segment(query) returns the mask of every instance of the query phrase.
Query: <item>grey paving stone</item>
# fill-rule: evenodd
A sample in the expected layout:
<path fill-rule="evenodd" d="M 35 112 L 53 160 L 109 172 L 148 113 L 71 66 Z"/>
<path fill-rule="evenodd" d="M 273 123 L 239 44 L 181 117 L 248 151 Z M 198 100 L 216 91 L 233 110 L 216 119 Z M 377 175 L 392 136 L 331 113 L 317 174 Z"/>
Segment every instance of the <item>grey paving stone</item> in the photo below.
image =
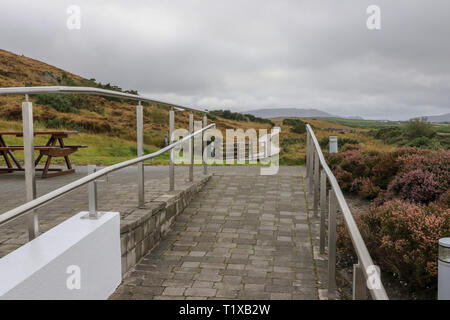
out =
<path fill-rule="evenodd" d="M 188 297 L 191 296 L 196 296 L 213 297 L 215 296 L 217 291 L 216 289 L 206 288 L 190 288 L 185 291 L 185 295 Z"/>
<path fill-rule="evenodd" d="M 185 293 L 184 292 L 186 289 L 182 287 L 166 287 L 163 292 L 162 294 L 166 296 L 181 296 Z"/>
<path fill-rule="evenodd" d="M 116 299 L 138 298 L 167 299 L 284 299 L 317 299 L 318 295 L 315 281 L 316 277 L 309 232 L 311 227 L 308 223 L 303 191 L 303 179 L 301 175 L 304 169 L 297 167 L 282 167 L 276 176 L 260 176 L 258 168 L 244 167 L 217 167 L 215 174 L 201 192 L 197 194 L 189 206 L 176 218 L 171 231 L 161 239 L 160 245 L 143 259 L 141 263 L 150 267 L 136 267 L 129 275 L 111 298 Z M 146 291 L 139 287 L 153 288 Z"/>

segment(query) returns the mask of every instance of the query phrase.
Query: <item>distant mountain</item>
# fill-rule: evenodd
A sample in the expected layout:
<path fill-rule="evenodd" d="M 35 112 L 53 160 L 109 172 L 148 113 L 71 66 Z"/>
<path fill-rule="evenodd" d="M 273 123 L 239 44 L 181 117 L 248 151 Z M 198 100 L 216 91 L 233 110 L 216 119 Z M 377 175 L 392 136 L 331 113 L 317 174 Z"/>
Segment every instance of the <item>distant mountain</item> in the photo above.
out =
<path fill-rule="evenodd" d="M 448 113 L 446 114 L 434 116 L 428 116 L 426 117 L 429 122 L 450 122 L 450 113 Z"/>
<path fill-rule="evenodd" d="M 364 120 L 364 118 L 360 116 L 348 116 L 344 118 L 347 118 L 345 119 L 356 120 Z"/>
<path fill-rule="evenodd" d="M 295 117 L 299 118 L 322 117 L 339 117 L 316 109 L 287 108 L 269 108 L 267 109 L 261 109 L 246 111 L 241 113 L 254 115 L 254 116 L 262 118 L 277 118 L 286 117 L 284 118 L 291 117 L 289 118 Z"/>

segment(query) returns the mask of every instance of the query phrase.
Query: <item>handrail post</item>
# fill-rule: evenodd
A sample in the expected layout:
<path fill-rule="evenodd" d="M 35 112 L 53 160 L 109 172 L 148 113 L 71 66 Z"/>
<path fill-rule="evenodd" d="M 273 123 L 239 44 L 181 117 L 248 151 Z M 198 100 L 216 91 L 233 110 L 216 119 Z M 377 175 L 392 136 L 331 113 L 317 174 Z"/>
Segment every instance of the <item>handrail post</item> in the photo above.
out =
<path fill-rule="evenodd" d="M 317 149 L 314 154 L 314 174 L 313 172 L 314 178 L 314 217 L 318 217 L 319 197 L 320 188 L 319 181 L 319 172 L 320 168 L 319 155 Z"/>
<path fill-rule="evenodd" d="M 33 108 L 32 104 L 29 100 L 26 94 L 26 100 L 22 104 L 23 130 L 24 154 L 25 180 L 26 202 L 33 201 L 36 197 L 35 165 L 34 152 L 34 136 L 33 113 Z M 28 222 L 28 232 L 30 241 L 37 237 L 39 233 L 39 219 L 36 210 L 31 210 L 29 213 L 27 218 Z"/>
<path fill-rule="evenodd" d="M 310 178 L 309 177 L 309 173 L 310 174 L 309 170 L 310 166 L 310 160 L 309 156 L 310 150 L 310 134 L 308 130 L 307 129 L 306 144 L 306 150 L 305 154 L 306 160 L 306 177 Z"/>
<path fill-rule="evenodd" d="M 98 217 L 98 212 L 97 214 L 98 209 L 97 188 L 97 182 L 95 181 L 90 181 L 88 185 L 88 194 L 89 214 L 89 218 L 93 219 L 97 219 Z M 88 165 L 87 169 L 88 171 L 88 175 L 89 175 L 96 172 L 96 165 Z"/>
<path fill-rule="evenodd" d="M 207 173 L 207 140 L 203 138 L 203 154 L 202 152 L 203 158 L 203 172 L 205 176 Z M 207 125 L 207 116 L 206 111 L 203 116 L 203 127 L 206 127 Z M 206 133 L 207 132 L 203 132 L 202 135 L 202 137 L 204 137 Z"/>
<path fill-rule="evenodd" d="M 314 149 L 315 149 L 312 138 L 310 135 L 310 141 L 308 153 L 309 157 L 308 179 L 308 190 L 310 194 L 312 192 L 313 184 L 313 177 L 314 157 Z"/>
<path fill-rule="evenodd" d="M 144 139 L 143 134 L 143 107 L 140 101 L 136 108 L 137 130 L 137 156 L 140 157 L 144 155 L 143 142 Z M 139 162 L 137 166 L 138 198 L 138 207 L 142 209 L 145 205 L 145 195 L 144 172 L 144 162 Z"/>
<path fill-rule="evenodd" d="M 325 170 L 322 169 L 320 173 L 320 207 L 321 211 L 320 218 L 320 253 L 323 254 L 325 253 L 325 218 L 327 210 L 327 191 L 326 189 L 327 183 Z"/>
<path fill-rule="evenodd" d="M 189 171 L 189 181 L 192 182 L 193 180 L 193 172 L 194 166 L 193 168 L 194 162 L 194 137 L 191 137 L 189 141 L 189 154 L 190 158 Z M 192 112 L 189 115 L 189 134 L 192 134 L 194 131 L 194 116 Z"/>
<path fill-rule="evenodd" d="M 336 225 L 337 203 L 337 199 L 334 190 L 330 189 L 329 192 L 329 207 L 328 230 L 328 299 L 335 299 L 336 295 L 336 283 L 335 279 L 336 267 Z"/>
<path fill-rule="evenodd" d="M 172 191 L 174 190 L 175 181 L 174 180 L 175 169 L 174 166 L 174 151 L 175 150 L 171 149 L 170 154 L 169 176 L 169 190 Z M 172 144 L 174 139 L 173 135 L 174 133 L 174 124 L 175 118 L 173 106 L 169 112 L 169 144 Z"/>
<path fill-rule="evenodd" d="M 353 267 L 353 300 L 365 300 L 367 299 L 366 280 L 364 274 L 363 267 L 362 269 L 362 265 L 358 260 L 358 264 L 354 264 Z"/>

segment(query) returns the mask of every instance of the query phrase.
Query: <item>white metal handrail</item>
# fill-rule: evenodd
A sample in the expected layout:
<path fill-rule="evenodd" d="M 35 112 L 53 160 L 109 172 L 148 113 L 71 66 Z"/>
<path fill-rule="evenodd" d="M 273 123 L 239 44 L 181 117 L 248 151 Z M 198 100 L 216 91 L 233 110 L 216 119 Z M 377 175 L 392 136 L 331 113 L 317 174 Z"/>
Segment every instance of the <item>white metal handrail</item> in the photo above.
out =
<path fill-rule="evenodd" d="M 143 131 L 144 123 L 144 119 L 142 102 L 157 103 L 170 108 L 169 113 L 169 134 L 170 138 L 169 145 L 174 145 L 173 135 L 174 131 L 175 110 L 183 111 L 188 109 L 191 113 L 190 118 L 190 133 L 191 144 L 193 144 L 194 135 L 193 135 L 193 112 L 199 112 L 203 113 L 203 131 L 207 125 L 207 118 L 206 114 L 207 110 L 201 110 L 160 101 L 152 99 L 148 97 L 116 91 L 90 87 L 50 86 L 41 86 L 39 87 L 14 87 L 0 88 L 0 95 L 25 95 L 25 100 L 22 104 L 22 114 L 24 149 L 25 183 L 26 199 L 29 203 L 35 203 L 36 193 L 34 158 L 33 109 L 32 102 L 29 101 L 29 94 L 78 94 L 95 95 L 127 99 L 138 101 L 136 108 L 136 116 L 137 154 L 138 158 L 130 160 L 131 164 L 125 162 L 117 165 L 118 167 L 122 164 L 130 165 L 134 163 L 138 164 L 137 176 L 138 188 L 138 203 L 139 207 L 143 207 L 145 202 L 144 197 L 144 169 L 143 162 L 137 159 L 145 158 L 143 145 L 144 137 Z M 34 211 L 33 206 L 29 206 L 28 219 L 28 231 L 30 240 L 34 239 L 39 232 L 39 222 L 37 213 Z M 154 154 L 156 156 L 168 150 L 171 152 L 169 170 L 169 187 L 170 191 L 174 191 L 175 180 L 174 176 L 173 147 L 166 149 L 167 147 Z M 95 182 L 91 182 L 89 190 L 90 199 L 94 200 L 90 204 L 90 208 L 96 208 L 96 189 Z M 14 213 L 13 209 L 0 216 L 0 225 L 3 220 L 8 221 L 17 217 Z M 191 162 L 189 170 L 189 181 L 193 181 L 193 162 Z M 98 171 L 101 173 L 104 170 L 116 170 L 115 165 Z M 207 165 L 204 161 L 204 174 L 207 174 Z M 92 216 L 95 215 L 95 210 L 90 210 Z M 206 149 L 206 140 L 202 144 Z M 25 214 L 22 211 L 19 215 Z M 147 155 L 149 160 L 151 155 Z"/>
<path fill-rule="evenodd" d="M 116 91 L 97 88 L 87 87 L 61 86 L 39 86 L 35 87 L 12 87 L 0 88 L 0 95 L 9 95 L 32 94 L 47 94 L 51 93 L 70 94 L 79 94 L 96 95 L 120 98 L 128 99 L 138 101 L 161 104 L 170 107 L 174 107 L 182 110 L 186 109 L 187 110 L 199 112 L 203 112 L 208 111 L 185 106 L 181 106 L 174 104 L 156 100 L 150 98 L 145 96 L 132 94 Z"/>
<path fill-rule="evenodd" d="M 355 221 L 339 185 L 334 175 L 330 169 L 323 155 L 321 148 L 313 131 L 310 125 L 307 123 L 307 175 L 309 179 L 309 190 L 314 189 L 314 215 L 318 217 L 319 201 L 321 210 L 320 225 L 320 251 L 324 254 L 325 238 L 325 214 L 327 209 L 326 200 L 326 185 L 327 178 L 331 188 L 329 191 L 328 222 L 328 298 L 334 298 L 336 286 L 335 281 L 336 255 L 336 210 L 338 206 L 342 213 L 354 248 L 358 258 L 358 264 L 354 265 L 353 288 L 353 299 L 364 299 L 365 297 L 367 280 L 371 279 L 375 280 L 368 290 L 374 300 L 387 300 L 388 298 L 380 277 L 369 253 Z M 319 178 L 320 167 L 322 168 Z"/>
<path fill-rule="evenodd" d="M 118 170 L 156 157 L 182 144 L 186 141 L 208 129 L 215 127 L 215 124 L 211 124 L 198 130 L 171 144 L 153 153 L 115 164 L 102 169 L 70 183 L 48 193 L 0 215 L 0 226 L 22 216 L 30 211 L 62 196 L 67 193 L 76 189 L 86 184 L 94 181 L 101 177 Z"/>

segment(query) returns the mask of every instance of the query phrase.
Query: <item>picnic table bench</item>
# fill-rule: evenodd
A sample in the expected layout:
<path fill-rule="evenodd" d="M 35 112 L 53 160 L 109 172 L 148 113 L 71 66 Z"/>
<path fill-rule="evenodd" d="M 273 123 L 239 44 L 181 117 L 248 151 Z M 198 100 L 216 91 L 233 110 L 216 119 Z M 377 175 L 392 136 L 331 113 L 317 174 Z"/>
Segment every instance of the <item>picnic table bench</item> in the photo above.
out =
<path fill-rule="evenodd" d="M 34 146 L 34 150 L 39 151 L 39 155 L 35 161 L 35 166 L 37 166 L 43 157 L 47 157 L 45 164 L 43 168 L 36 168 L 37 171 L 42 171 L 42 178 L 47 178 L 67 174 L 74 173 L 75 171 L 72 167 L 69 157 L 69 155 L 75 152 L 80 148 L 86 148 L 86 145 L 65 145 L 63 140 L 71 134 L 78 134 L 78 131 L 36 131 L 33 135 L 51 135 L 46 145 L 38 145 Z M 7 145 L 3 137 L 5 135 L 13 135 L 17 137 L 22 137 L 23 133 L 18 131 L 16 132 L 0 132 L 0 153 L 5 160 L 7 167 L 5 168 L 0 168 L 0 173 L 19 171 L 24 171 L 24 169 L 13 153 L 15 151 L 24 150 L 24 146 L 18 145 Z M 50 166 L 52 157 L 64 157 L 67 168 L 67 171 L 60 168 L 51 168 Z M 54 171 L 53 173 L 49 173 L 49 171 Z"/>

